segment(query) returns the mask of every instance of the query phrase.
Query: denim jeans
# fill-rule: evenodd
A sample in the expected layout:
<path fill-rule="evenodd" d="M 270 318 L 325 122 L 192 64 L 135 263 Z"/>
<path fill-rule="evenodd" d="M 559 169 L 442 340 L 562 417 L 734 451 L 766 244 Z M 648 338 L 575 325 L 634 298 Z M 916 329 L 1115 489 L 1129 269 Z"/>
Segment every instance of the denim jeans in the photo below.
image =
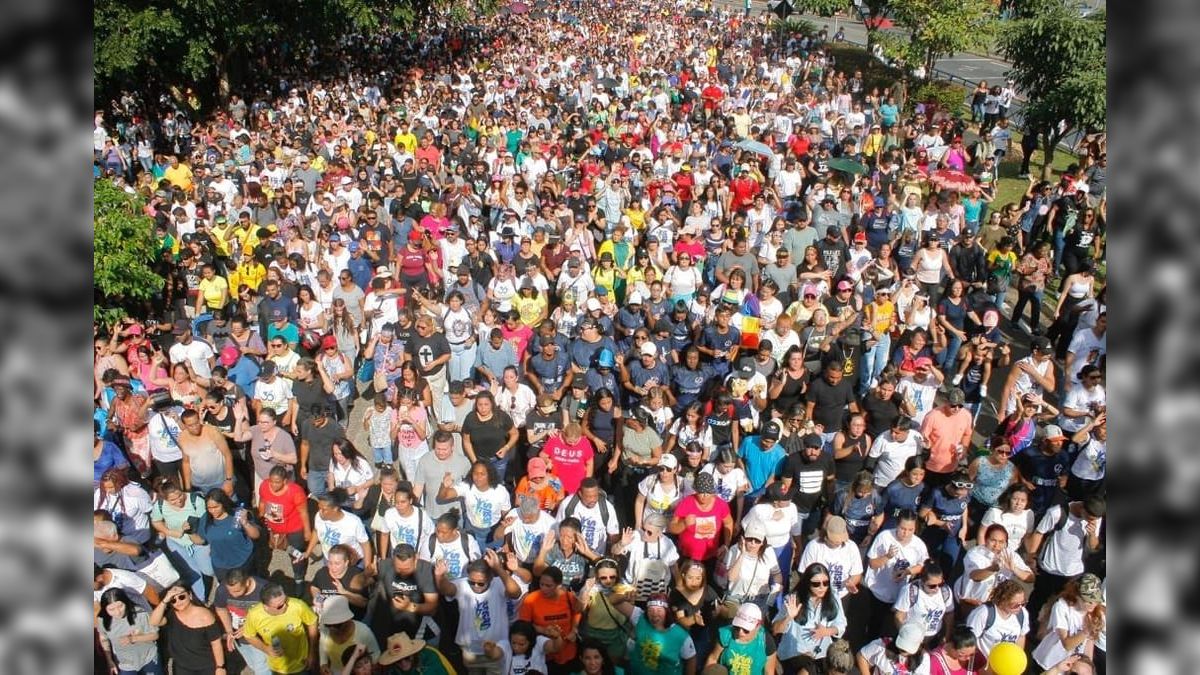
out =
<path fill-rule="evenodd" d="M 962 339 L 952 333 L 947 336 L 947 347 L 942 353 L 939 364 L 940 369 L 945 373 L 953 371 L 955 363 L 955 358 L 962 345 Z"/>
<path fill-rule="evenodd" d="M 250 670 L 253 675 L 270 675 L 272 671 L 268 668 L 266 654 L 260 650 L 248 644 L 243 644 L 239 642 L 237 645 L 237 650 L 242 656 L 246 664 L 246 668 Z"/>
<path fill-rule="evenodd" d="M 157 660 L 154 660 L 137 670 L 129 670 L 121 668 L 118 668 L 118 675 L 162 675 L 163 672 L 161 666 Z"/>
<path fill-rule="evenodd" d="M 865 392 L 869 387 L 870 380 L 878 377 L 887 365 L 890 352 L 891 343 L 890 334 L 885 333 L 877 337 L 877 342 L 875 346 L 865 352 L 861 369 L 861 389 Z"/>
<path fill-rule="evenodd" d="M 469 346 L 463 345 L 451 345 L 451 358 L 447 365 L 449 370 L 449 380 L 452 381 L 470 380 L 477 352 L 477 346 L 473 344 Z"/>
<path fill-rule="evenodd" d="M 1044 289 L 1031 291 L 1018 290 L 1018 299 L 1012 313 L 1012 320 L 1015 324 L 1021 319 L 1021 315 L 1027 304 L 1030 306 L 1030 316 L 1029 327 L 1031 331 L 1037 331 L 1040 325 L 1040 318 L 1044 293 Z"/>
<path fill-rule="evenodd" d="M 168 554 L 170 560 L 180 574 L 182 582 L 189 583 L 194 594 L 202 602 L 207 602 L 207 590 L 205 577 L 211 578 L 214 574 L 209 547 L 205 545 L 194 545 L 189 549 L 171 539 L 167 539 Z"/>
<path fill-rule="evenodd" d="M 325 495 L 328 491 L 328 470 L 321 471 L 309 469 L 307 473 L 306 483 L 311 497 L 316 498 Z"/>

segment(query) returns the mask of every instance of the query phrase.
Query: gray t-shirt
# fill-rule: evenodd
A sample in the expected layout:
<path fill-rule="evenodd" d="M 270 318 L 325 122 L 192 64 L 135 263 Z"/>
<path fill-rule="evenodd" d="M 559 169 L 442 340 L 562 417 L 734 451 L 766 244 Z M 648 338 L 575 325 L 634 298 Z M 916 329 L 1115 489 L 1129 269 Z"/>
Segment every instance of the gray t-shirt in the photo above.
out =
<path fill-rule="evenodd" d="M 110 629 L 105 629 L 101 623 L 99 627 L 102 633 L 109 642 L 118 667 L 123 671 L 138 671 L 157 658 L 157 641 L 136 642 L 130 645 L 122 644 L 121 638 L 136 632 L 141 635 L 156 633 L 158 629 L 150 625 L 147 612 L 137 609 L 131 625 L 124 617 L 110 619 Z M 107 611 L 102 607 L 101 612 Z"/>
<path fill-rule="evenodd" d="M 459 482 L 469 471 L 472 463 L 459 451 L 451 454 L 447 461 L 439 460 L 433 452 L 425 453 L 418 462 L 414 483 L 423 485 L 423 494 L 422 505 L 426 510 L 431 520 L 435 520 L 453 508 L 458 508 L 461 514 L 464 510 L 459 500 L 444 504 L 438 503 L 436 497 L 444 475 L 449 471 Z"/>
<path fill-rule="evenodd" d="M 790 285 L 797 280 L 796 267 L 790 262 L 782 266 L 774 264 L 767 265 L 763 271 L 764 277 L 772 281 L 778 286 L 780 291 L 785 293 L 789 291 Z"/>
<path fill-rule="evenodd" d="M 816 244 L 820 236 L 815 228 L 810 225 L 800 229 L 791 229 L 786 231 L 783 236 L 783 245 L 788 249 L 791 256 L 791 260 L 796 263 L 803 260 L 804 251 L 808 246 Z"/>
<path fill-rule="evenodd" d="M 748 284 L 754 278 L 758 277 L 760 269 L 756 256 L 748 251 L 746 254 L 739 256 L 732 251 L 727 251 L 718 258 L 716 269 L 728 273 L 734 266 L 740 266 L 746 274 Z"/>
<path fill-rule="evenodd" d="M 310 194 L 314 193 L 316 186 L 322 175 L 320 172 L 310 167 L 309 169 L 298 168 L 294 170 L 292 174 L 293 178 L 300 181 L 304 188 L 304 190 Z"/>
<path fill-rule="evenodd" d="M 348 291 L 339 283 L 333 290 L 332 296 L 335 300 L 340 298 L 344 301 L 348 312 L 351 316 L 355 326 L 363 326 L 364 315 L 361 304 L 365 296 L 364 291 L 353 283 Z"/>

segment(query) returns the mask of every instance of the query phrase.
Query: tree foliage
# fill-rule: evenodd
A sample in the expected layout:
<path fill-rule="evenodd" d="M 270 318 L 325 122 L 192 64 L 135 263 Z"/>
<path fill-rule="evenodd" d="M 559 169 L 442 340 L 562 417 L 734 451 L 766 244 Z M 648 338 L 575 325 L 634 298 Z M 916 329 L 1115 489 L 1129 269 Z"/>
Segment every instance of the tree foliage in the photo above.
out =
<path fill-rule="evenodd" d="M 825 17 L 832 17 L 835 13 L 848 9 L 849 3 L 845 0 L 792 0 L 792 4 L 796 12 L 802 14 L 815 15 Z"/>
<path fill-rule="evenodd" d="M 1107 113 L 1106 66 L 1106 14 L 1103 10 L 1084 19 L 1064 0 L 1043 0 L 1021 4 L 1021 13 L 1004 27 L 999 36 L 1000 53 L 1012 64 L 1011 76 L 1028 102 L 1022 107 L 1027 128 L 1036 129 L 1042 141 L 1047 166 L 1052 162 L 1055 149 L 1060 141 L 1074 130 L 1105 127 Z"/>
<path fill-rule="evenodd" d="M 163 287 L 163 280 L 151 267 L 157 247 L 153 232 L 153 220 L 144 214 L 142 201 L 105 180 L 94 183 L 94 244 L 93 273 L 95 296 L 94 317 L 110 321 L 127 307 L 149 299 Z"/>
<path fill-rule="evenodd" d="M 991 0 L 892 0 L 888 5 L 894 21 L 903 31 L 881 33 L 878 37 L 888 55 L 910 68 L 924 68 L 927 78 L 931 77 L 934 64 L 938 58 L 959 52 L 987 50 L 995 31 L 996 9 Z"/>
<path fill-rule="evenodd" d="M 95 58 L 93 67 L 97 92 L 121 86 L 135 87 L 152 78 L 171 84 L 215 85 L 219 99 L 226 99 L 238 73 L 237 65 L 249 66 L 249 59 L 267 45 L 296 44 L 309 40 L 321 45 L 348 33 L 376 31 L 385 25 L 402 29 L 418 26 L 431 14 L 452 17 L 473 16 L 495 8 L 496 0 L 477 2 L 464 0 L 297 0 L 284 2 L 273 0 L 95 0 L 94 9 Z M 459 5 L 472 8 L 465 13 Z"/>

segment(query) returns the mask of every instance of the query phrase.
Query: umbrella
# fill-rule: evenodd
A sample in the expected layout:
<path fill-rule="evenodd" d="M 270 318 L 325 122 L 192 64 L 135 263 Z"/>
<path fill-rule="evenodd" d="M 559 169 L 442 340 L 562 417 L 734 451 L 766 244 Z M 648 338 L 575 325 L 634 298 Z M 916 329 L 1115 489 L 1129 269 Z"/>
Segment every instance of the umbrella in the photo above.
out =
<path fill-rule="evenodd" d="M 620 83 L 615 79 L 606 77 L 607 78 L 600 78 L 597 82 L 600 86 L 609 89 L 614 89 L 619 86 Z"/>
<path fill-rule="evenodd" d="M 527 13 L 530 9 L 528 5 L 523 2 L 512 2 L 508 7 L 508 11 L 513 14 L 522 14 Z"/>
<path fill-rule="evenodd" d="M 766 145 L 757 141 L 747 139 L 738 142 L 735 146 L 738 149 L 748 151 L 752 153 L 769 157 L 774 156 L 774 152 Z"/>
<path fill-rule="evenodd" d="M 827 163 L 828 169 L 854 174 L 863 174 L 867 173 L 867 167 L 860 163 L 851 159 L 842 157 L 830 159 Z"/>
<path fill-rule="evenodd" d="M 890 18 L 882 17 L 872 18 L 868 17 L 864 22 L 864 24 L 868 29 L 883 30 L 889 29 L 894 26 L 894 22 Z"/>
<path fill-rule="evenodd" d="M 964 173 L 949 169 L 940 169 L 933 172 L 929 178 L 930 182 L 946 190 L 967 191 L 975 187 L 977 184 L 974 178 Z"/>
<path fill-rule="evenodd" d="M 686 17 L 695 19 L 707 17 L 707 12 L 701 9 L 693 9 L 686 13 Z"/>

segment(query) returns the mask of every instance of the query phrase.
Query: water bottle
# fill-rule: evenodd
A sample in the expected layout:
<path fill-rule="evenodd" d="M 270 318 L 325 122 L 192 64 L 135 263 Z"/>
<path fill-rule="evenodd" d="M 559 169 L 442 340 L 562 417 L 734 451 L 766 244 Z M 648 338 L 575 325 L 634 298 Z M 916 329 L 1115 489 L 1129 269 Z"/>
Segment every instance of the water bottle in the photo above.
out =
<path fill-rule="evenodd" d="M 234 514 L 234 525 L 237 530 L 243 530 L 243 520 L 245 516 L 246 512 L 244 508 L 238 508 Z"/>
<path fill-rule="evenodd" d="M 277 636 L 273 636 L 271 640 L 271 646 L 274 651 L 279 654 L 282 654 L 283 650 L 282 643 L 281 639 Z"/>
<path fill-rule="evenodd" d="M 303 559 L 304 553 L 295 547 L 290 545 L 286 549 L 286 553 L 292 558 L 294 562 L 299 562 L 302 557 Z"/>

